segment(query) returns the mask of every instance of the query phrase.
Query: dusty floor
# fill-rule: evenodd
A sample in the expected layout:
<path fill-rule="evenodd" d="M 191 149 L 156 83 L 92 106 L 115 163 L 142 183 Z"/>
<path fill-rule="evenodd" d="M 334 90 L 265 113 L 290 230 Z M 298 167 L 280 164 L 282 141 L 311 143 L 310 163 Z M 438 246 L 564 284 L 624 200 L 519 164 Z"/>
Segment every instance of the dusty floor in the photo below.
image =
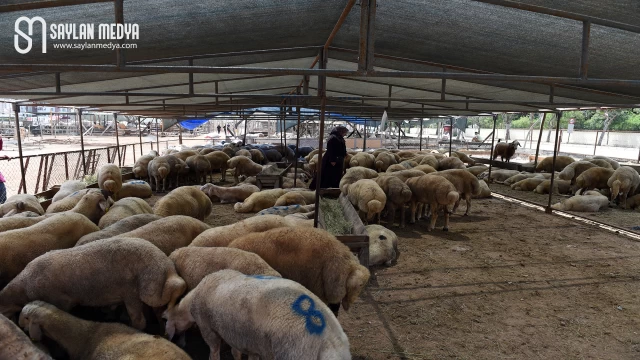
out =
<path fill-rule="evenodd" d="M 526 358 L 565 359 L 599 358 L 640 359 L 640 243 L 604 230 L 493 198 L 473 201 L 471 216 L 462 217 L 463 209 L 451 218 L 450 232 L 443 232 L 441 218 L 435 231 L 427 234 L 425 221 L 401 229 L 393 228 L 399 237 L 400 259 L 394 267 L 374 269 L 371 283 L 349 313 L 341 312 L 339 318 L 349 338 L 354 359 L 522 359 Z M 207 222 L 216 225 L 228 224 L 252 215 L 234 213 L 231 204 L 216 204 Z M 196 336 L 189 336 L 187 350 L 194 359 L 207 359 L 208 347 Z M 222 359 L 233 358 L 227 350 Z"/>

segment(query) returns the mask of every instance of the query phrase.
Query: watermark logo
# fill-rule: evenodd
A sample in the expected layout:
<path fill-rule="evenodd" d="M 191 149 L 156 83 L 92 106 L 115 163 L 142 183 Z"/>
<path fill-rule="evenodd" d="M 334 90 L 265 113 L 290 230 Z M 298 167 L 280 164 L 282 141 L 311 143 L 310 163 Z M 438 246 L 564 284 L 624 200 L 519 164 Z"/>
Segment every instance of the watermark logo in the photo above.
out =
<path fill-rule="evenodd" d="M 73 23 L 65 23 L 51 24 L 48 28 L 46 22 L 43 18 L 38 16 L 31 18 L 24 16 L 20 16 L 15 23 L 14 47 L 19 54 L 28 54 L 33 48 L 34 23 L 39 23 L 42 28 L 42 53 L 47 53 L 47 38 L 54 40 L 53 44 L 54 49 L 77 49 L 81 50 L 88 49 L 133 49 L 137 48 L 137 44 L 133 43 L 123 43 L 123 40 L 139 40 L 139 25 L 128 23 L 123 24 L 119 23 L 98 24 L 86 23 L 77 24 Z M 89 42 L 85 40 L 117 40 L 117 42 Z M 22 23 L 26 23 L 28 27 L 26 33 L 21 29 Z M 27 45 L 25 48 L 20 46 L 21 38 L 23 45 L 25 40 Z M 84 40 L 84 42 L 78 43 L 72 43 L 77 40 Z M 55 43 L 55 40 L 64 41 L 66 43 Z M 96 35 L 96 27 L 98 31 Z"/>
<path fill-rule="evenodd" d="M 37 16 L 37 17 L 30 18 L 23 16 L 17 19 L 15 23 L 15 29 L 16 35 L 14 35 L 14 46 L 17 52 L 21 54 L 25 54 L 29 52 L 32 48 L 32 44 L 33 26 L 36 21 L 40 22 L 42 29 L 42 53 L 47 53 L 46 41 L 47 43 L 46 34 L 47 36 L 46 27 L 46 21 L 41 17 Z M 20 24 L 24 22 L 28 23 L 28 35 L 20 30 Z M 21 37 L 27 41 L 28 46 L 24 49 L 21 48 L 19 42 L 19 37 Z"/>

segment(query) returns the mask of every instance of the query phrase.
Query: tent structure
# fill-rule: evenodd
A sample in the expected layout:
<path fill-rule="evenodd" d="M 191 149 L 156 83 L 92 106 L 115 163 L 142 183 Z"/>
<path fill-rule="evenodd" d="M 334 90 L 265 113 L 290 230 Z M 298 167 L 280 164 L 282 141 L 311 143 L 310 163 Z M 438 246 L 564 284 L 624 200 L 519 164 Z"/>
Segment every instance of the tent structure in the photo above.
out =
<path fill-rule="evenodd" d="M 140 39 L 114 41 L 125 46 L 113 50 L 86 49 L 81 52 L 54 49 L 52 39 L 45 54 L 39 22 L 34 25 L 32 50 L 26 55 L 13 50 L 13 36 L 0 37 L 0 61 L 0 97 L 16 99 L 16 122 L 21 106 L 45 103 L 55 106 L 71 106 L 135 116 L 161 118 L 175 122 L 230 111 L 243 115 L 245 110 L 263 106 L 316 109 L 323 130 L 326 116 L 345 116 L 356 122 L 366 118 L 376 122 L 385 110 L 391 122 L 438 116 L 491 116 L 501 112 L 556 112 L 567 108 L 640 107 L 640 74 L 637 70 L 640 56 L 640 7 L 626 1 L 602 7 L 602 0 L 445 0 L 320 0 L 207 2 L 186 0 L 177 4 L 170 0 L 9 0 L 0 5 L 0 30 L 11 35 L 19 15 L 40 16 L 50 24 L 83 23 L 136 23 L 140 29 Z M 61 39 L 60 44 L 74 44 L 79 41 Z"/>

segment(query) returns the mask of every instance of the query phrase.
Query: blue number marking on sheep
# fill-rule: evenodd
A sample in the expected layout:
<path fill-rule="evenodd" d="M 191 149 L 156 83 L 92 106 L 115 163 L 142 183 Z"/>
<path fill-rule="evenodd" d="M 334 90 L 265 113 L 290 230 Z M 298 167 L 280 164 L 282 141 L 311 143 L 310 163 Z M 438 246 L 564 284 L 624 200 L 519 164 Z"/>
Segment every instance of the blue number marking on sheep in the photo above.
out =
<path fill-rule="evenodd" d="M 307 295 L 303 294 L 296 299 L 291 306 L 292 310 L 297 314 L 305 318 L 305 325 L 307 330 L 310 334 L 321 335 L 326 325 L 326 323 L 323 314 L 315 308 L 315 303 L 312 298 Z M 303 307 L 305 303 L 309 303 L 306 311 Z"/>
<path fill-rule="evenodd" d="M 277 277 L 265 275 L 249 275 L 246 277 L 250 277 L 252 278 L 264 280 L 271 279 L 282 279 Z"/>
<path fill-rule="evenodd" d="M 132 184 L 146 184 L 146 182 L 141 180 L 133 180 L 135 181 L 130 181 L 127 183 Z"/>

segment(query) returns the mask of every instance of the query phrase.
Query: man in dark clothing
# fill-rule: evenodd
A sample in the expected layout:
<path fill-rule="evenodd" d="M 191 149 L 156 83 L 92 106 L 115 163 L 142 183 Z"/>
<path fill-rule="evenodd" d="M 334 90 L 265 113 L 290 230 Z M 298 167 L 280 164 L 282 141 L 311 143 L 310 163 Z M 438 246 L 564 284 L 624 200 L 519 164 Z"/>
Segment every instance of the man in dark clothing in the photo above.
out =
<path fill-rule="evenodd" d="M 218 134 L 220 134 L 221 130 L 221 126 L 219 125 L 218 124 L 217 129 Z"/>
<path fill-rule="evenodd" d="M 343 126 L 338 126 L 332 130 L 327 141 L 327 150 L 322 159 L 321 182 L 321 188 L 338 188 L 342 176 L 344 159 L 347 154 L 344 137 L 348 132 L 347 128 Z"/>

